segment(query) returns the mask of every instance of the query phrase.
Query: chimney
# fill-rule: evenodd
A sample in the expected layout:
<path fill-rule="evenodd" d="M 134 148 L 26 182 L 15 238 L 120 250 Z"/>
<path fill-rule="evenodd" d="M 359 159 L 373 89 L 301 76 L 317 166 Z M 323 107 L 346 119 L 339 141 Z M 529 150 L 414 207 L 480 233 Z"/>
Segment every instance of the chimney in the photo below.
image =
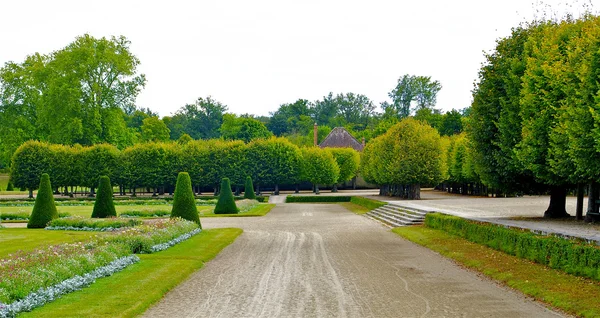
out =
<path fill-rule="evenodd" d="M 318 129 L 316 121 L 314 124 L 314 146 L 317 146 L 318 144 Z"/>
<path fill-rule="evenodd" d="M 362 144 L 363 148 L 364 148 L 366 144 L 364 135 L 362 138 Z"/>

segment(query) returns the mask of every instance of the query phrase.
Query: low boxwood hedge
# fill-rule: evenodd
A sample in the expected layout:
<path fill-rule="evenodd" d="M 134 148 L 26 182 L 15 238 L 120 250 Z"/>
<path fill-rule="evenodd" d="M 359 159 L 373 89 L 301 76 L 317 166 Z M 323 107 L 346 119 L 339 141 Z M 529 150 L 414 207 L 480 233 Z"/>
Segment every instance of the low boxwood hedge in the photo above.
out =
<path fill-rule="evenodd" d="M 286 203 L 313 203 L 342 202 L 350 202 L 352 198 L 351 196 L 286 196 Z"/>
<path fill-rule="evenodd" d="M 506 227 L 498 225 L 473 221 L 453 216 L 437 213 L 428 213 L 425 219 L 425 225 L 430 228 L 441 230 L 479 244 L 485 245 L 491 248 L 554 268 L 570 274 L 600 280 L 600 249 L 596 242 L 588 242 L 578 239 L 569 239 L 552 235 L 545 235 L 537 234 L 527 230 Z"/>

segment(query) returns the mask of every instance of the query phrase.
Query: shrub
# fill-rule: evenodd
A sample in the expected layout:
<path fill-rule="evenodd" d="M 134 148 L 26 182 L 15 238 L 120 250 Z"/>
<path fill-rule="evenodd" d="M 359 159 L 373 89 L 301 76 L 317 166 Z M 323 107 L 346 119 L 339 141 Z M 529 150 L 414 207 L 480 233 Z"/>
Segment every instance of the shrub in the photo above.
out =
<path fill-rule="evenodd" d="M 29 213 L 25 212 L 11 212 L 7 213 L 4 213 L 0 214 L 0 220 L 4 221 L 9 220 L 28 220 L 29 218 Z"/>
<path fill-rule="evenodd" d="M 164 217 L 168 216 L 172 213 L 171 212 L 166 210 L 133 210 L 129 211 L 126 211 L 119 214 L 119 217 L 129 218 L 134 217 Z"/>
<path fill-rule="evenodd" d="M 235 203 L 234 197 L 230 186 L 230 182 L 228 178 L 223 178 L 221 184 L 221 190 L 218 201 L 215 207 L 214 212 L 216 214 L 237 214 L 239 211 Z"/>
<path fill-rule="evenodd" d="M 59 217 L 54 201 L 52 189 L 48 173 L 44 173 L 41 177 L 39 188 L 31 215 L 27 227 L 30 228 L 43 228 L 52 220 Z"/>
<path fill-rule="evenodd" d="M 9 181 L 7 185 L 6 191 L 14 191 L 14 187 L 11 181 Z"/>
<path fill-rule="evenodd" d="M 115 208 L 113 201 L 113 195 L 112 188 L 109 177 L 105 176 L 101 176 L 99 182 L 97 194 L 91 218 L 100 218 L 115 217 L 117 216 Z"/>
<path fill-rule="evenodd" d="M 428 213 L 425 220 L 425 225 L 431 228 L 441 230 L 479 244 L 485 245 L 491 248 L 557 269 L 562 270 L 570 274 L 587 277 L 600 281 L 600 249 L 597 245 L 574 239 L 568 239 L 555 236 L 537 234 L 527 230 L 518 229 L 467 220 L 458 217 L 435 213 Z"/>
<path fill-rule="evenodd" d="M 351 202 L 366 208 L 370 210 L 376 209 L 387 204 L 388 203 L 376 200 L 366 198 L 357 196 L 353 196 L 350 201 Z"/>
<path fill-rule="evenodd" d="M 352 198 L 351 196 L 286 196 L 286 203 L 309 203 L 311 202 L 315 203 L 322 202 L 350 202 Z"/>
<path fill-rule="evenodd" d="M 254 191 L 252 179 L 249 175 L 246 179 L 245 183 L 244 194 L 244 198 L 247 199 L 256 199 L 256 195 Z"/>
<path fill-rule="evenodd" d="M 142 221 L 133 219 L 124 219 L 114 218 L 102 220 L 78 217 L 74 217 L 70 218 L 63 218 L 55 219 L 48 223 L 47 229 L 56 230 L 74 230 L 97 231 L 110 231 L 121 228 L 138 226 L 144 223 Z"/>
<path fill-rule="evenodd" d="M 191 184 L 191 180 L 189 174 L 186 172 L 180 172 L 178 176 L 174 196 L 173 205 L 171 213 L 171 218 L 179 217 L 196 223 L 201 226 L 194 196 Z"/>

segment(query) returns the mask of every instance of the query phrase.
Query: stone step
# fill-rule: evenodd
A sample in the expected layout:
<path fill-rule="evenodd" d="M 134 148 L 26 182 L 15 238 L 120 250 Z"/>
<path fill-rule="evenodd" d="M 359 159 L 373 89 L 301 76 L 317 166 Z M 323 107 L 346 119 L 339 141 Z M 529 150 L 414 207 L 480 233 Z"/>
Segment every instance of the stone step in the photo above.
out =
<path fill-rule="evenodd" d="M 391 204 L 389 204 L 378 208 L 385 210 L 393 212 L 396 211 L 401 211 L 423 217 L 429 212 L 427 211 L 416 209 L 408 208 Z"/>
<path fill-rule="evenodd" d="M 383 215 L 384 215 L 390 218 L 396 219 L 401 222 L 416 223 L 422 223 L 424 219 L 424 217 L 408 214 L 401 211 L 392 212 L 385 210 L 376 210 L 378 209 L 371 211 L 372 214 Z"/>
<path fill-rule="evenodd" d="M 370 217 L 375 219 L 380 222 L 383 223 L 388 226 L 393 227 L 397 227 L 407 225 L 397 221 L 396 219 L 388 218 L 390 217 L 374 214 L 369 214 Z"/>

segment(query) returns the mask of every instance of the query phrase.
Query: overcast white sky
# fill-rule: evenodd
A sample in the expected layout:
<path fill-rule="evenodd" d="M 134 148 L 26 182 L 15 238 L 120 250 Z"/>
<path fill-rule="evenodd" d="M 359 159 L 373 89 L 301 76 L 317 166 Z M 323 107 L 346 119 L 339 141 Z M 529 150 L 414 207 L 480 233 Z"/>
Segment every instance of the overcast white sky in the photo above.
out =
<path fill-rule="evenodd" d="M 132 42 L 131 50 L 141 61 L 140 72 L 146 74 L 148 83 L 138 99 L 139 106 L 148 107 L 163 116 L 169 115 L 185 104 L 209 95 L 229 106 L 229 112 L 263 115 L 299 98 L 314 100 L 320 99 L 329 92 L 351 92 L 365 94 L 377 104 L 388 99 L 387 93 L 394 88 L 398 78 L 404 74 L 431 76 L 442 84 L 437 106 L 445 110 L 470 106 L 472 89 L 483 57 L 482 51 L 492 49 L 497 38 L 505 36 L 521 21 L 531 20 L 535 13 L 533 0 L 473 1 L 416 0 L 412 1 L 290 0 L 244 1 L 128 1 L 124 0 L 84 1 L 4 0 L 0 14 L 0 64 L 10 61 L 20 62 L 34 52 L 47 53 L 62 48 L 84 33 L 96 36 L 124 35 Z M 565 8 L 559 1 L 547 0 L 547 4 L 559 11 Z M 575 13 L 579 11 L 577 4 L 571 11 Z"/>

